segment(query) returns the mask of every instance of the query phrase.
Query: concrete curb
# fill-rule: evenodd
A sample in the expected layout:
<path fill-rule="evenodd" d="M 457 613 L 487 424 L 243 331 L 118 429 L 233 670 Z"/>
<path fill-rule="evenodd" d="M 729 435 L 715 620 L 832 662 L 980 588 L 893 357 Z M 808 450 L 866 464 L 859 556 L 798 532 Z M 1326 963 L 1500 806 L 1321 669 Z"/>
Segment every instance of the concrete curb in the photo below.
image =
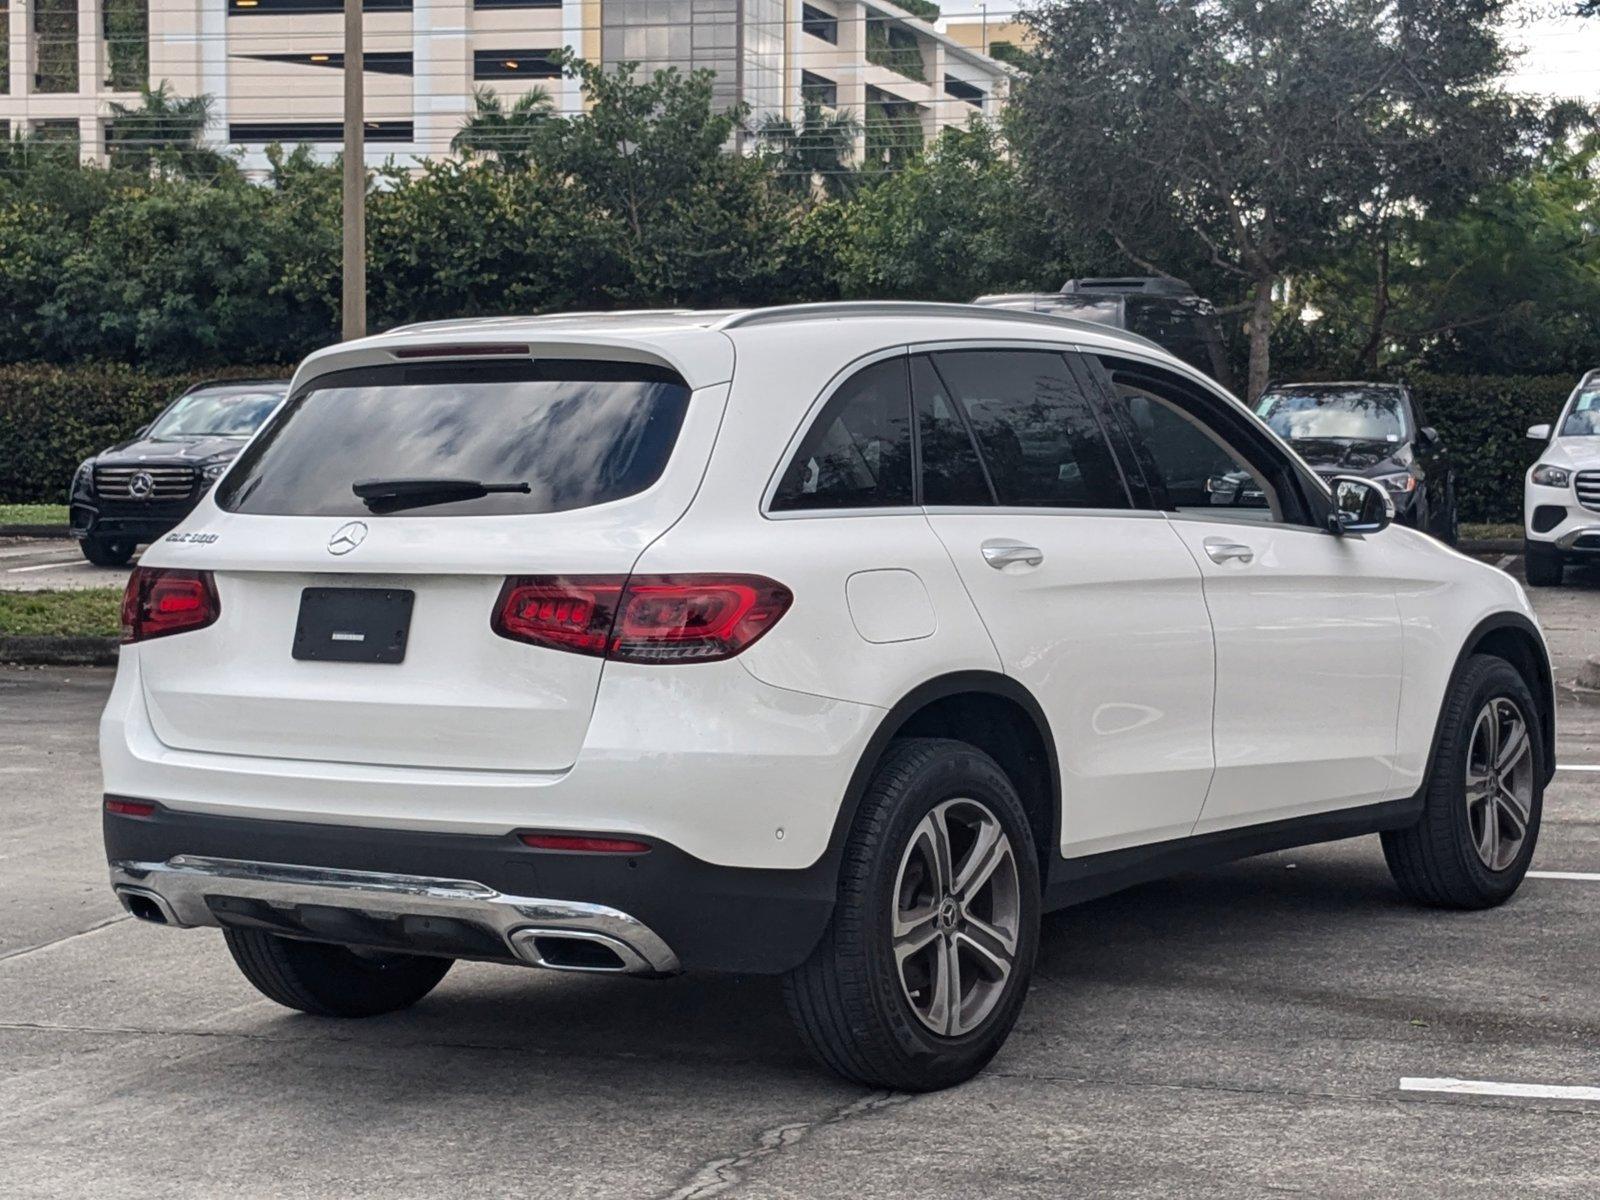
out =
<path fill-rule="evenodd" d="M 63 539 L 71 537 L 70 527 L 66 525 L 0 524 L 0 537 L 26 537 L 56 539 Z"/>
<path fill-rule="evenodd" d="M 114 637 L 31 635 L 0 635 L 0 662 L 27 665 L 90 666 L 113 666 L 117 664 L 120 641 Z"/>

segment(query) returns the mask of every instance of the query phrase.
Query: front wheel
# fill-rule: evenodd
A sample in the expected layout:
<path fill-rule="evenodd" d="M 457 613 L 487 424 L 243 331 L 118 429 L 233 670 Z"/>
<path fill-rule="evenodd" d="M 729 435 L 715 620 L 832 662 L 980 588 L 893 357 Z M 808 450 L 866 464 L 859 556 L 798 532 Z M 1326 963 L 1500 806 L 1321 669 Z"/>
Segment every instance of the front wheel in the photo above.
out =
<path fill-rule="evenodd" d="M 399 953 L 359 952 L 343 946 L 290 939 L 255 929 L 225 927 L 225 940 L 239 970 L 264 996 L 282 1005 L 315 1015 L 335 1017 L 364 1017 L 378 1015 L 409 1007 L 429 993 L 452 967 L 452 959 Z"/>
<path fill-rule="evenodd" d="M 1536 703 L 1523 677 L 1506 660 L 1478 654 L 1469 659 L 1446 699 L 1442 733 L 1426 785 L 1424 814 L 1414 827 L 1382 834 L 1384 854 L 1398 887 L 1412 900 L 1429 905 L 1467 909 L 1488 908 L 1504 902 L 1519 888 L 1534 851 L 1541 820 L 1545 769 L 1545 750 Z"/>
<path fill-rule="evenodd" d="M 130 561 L 136 548 L 136 543 L 127 538 L 104 537 L 91 535 L 83 538 L 80 543 L 81 550 L 86 560 L 95 565 L 111 567 L 122 566 Z"/>
<path fill-rule="evenodd" d="M 1537 587 L 1558 586 L 1563 582 L 1564 565 L 1559 552 L 1550 547 L 1525 539 L 1524 546 L 1525 577 L 1528 584 Z"/>
<path fill-rule="evenodd" d="M 920 737 L 892 743 L 861 802 L 841 864 L 838 901 L 829 927 L 809 959 L 785 978 L 785 999 L 803 1039 L 823 1062 L 843 1077 L 871 1086 L 923 1092 L 951 1086 L 977 1075 L 1004 1043 L 1025 999 L 1037 946 L 1040 901 L 1038 860 L 1030 824 L 1012 782 L 993 759 L 968 743 Z"/>

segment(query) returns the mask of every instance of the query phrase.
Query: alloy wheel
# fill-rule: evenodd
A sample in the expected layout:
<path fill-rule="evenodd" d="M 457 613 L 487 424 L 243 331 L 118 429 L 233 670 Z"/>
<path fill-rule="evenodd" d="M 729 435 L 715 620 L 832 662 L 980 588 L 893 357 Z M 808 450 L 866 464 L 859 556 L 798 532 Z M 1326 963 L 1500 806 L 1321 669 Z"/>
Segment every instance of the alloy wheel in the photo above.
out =
<path fill-rule="evenodd" d="M 934 1034 L 957 1038 L 981 1025 L 1002 998 L 1016 961 L 1021 917 L 1021 894 L 1014 848 L 1000 821 L 989 808 L 976 800 L 961 798 L 944 801 L 925 815 L 912 834 L 899 866 L 893 897 L 892 934 L 896 973 L 904 996 L 918 1019 Z"/>
<path fill-rule="evenodd" d="M 1534 763 L 1528 725 L 1518 707 L 1505 696 L 1491 698 L 1480 711 L 1474 723 L 1467 755 L 1465 790 L 1469 827 L 1478 858 L 1492 871 L 1503 871 L 1517 859 L 1525 840 L 1532 807 Z"/>

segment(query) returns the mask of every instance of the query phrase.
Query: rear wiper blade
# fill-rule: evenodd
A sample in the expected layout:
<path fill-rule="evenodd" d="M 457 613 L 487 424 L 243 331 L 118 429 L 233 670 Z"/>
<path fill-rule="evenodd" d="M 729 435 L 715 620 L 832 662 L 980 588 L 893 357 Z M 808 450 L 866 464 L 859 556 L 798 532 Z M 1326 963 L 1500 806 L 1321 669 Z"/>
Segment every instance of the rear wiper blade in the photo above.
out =
<path fill-rule="evenodd" d="M 352 484 L 352 492 L 374 512 L 384 512 L 407 508 L 474 499 L 493 493 L 531 493 L 531 485 L 526 481 L 497 483 L 466 479 L 439 478 L 360 479 Z"/>

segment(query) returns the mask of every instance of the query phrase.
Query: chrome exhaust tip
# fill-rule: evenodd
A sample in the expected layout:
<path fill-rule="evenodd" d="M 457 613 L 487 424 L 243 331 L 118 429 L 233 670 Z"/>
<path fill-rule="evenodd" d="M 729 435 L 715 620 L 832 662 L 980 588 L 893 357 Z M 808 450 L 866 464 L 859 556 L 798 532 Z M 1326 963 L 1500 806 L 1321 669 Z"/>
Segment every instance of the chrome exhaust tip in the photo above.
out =
<path fill-rule="evenodd" d="M 599 933 L 569 929 L 525 928 L 508 934 L 508 943 L 521 960 L 533 966 L 569 972 L 650 975 L 659 974 L 646 959 L 622 940 Z"/>
<path fill-rule="evenodd" d="M 136 918 L 152 924 L 180 927 L 181 923 L 166 900 L 158 893 L 148 889 L 125 885 L 120 885 L 114 889 L 125 910 Z"/>

